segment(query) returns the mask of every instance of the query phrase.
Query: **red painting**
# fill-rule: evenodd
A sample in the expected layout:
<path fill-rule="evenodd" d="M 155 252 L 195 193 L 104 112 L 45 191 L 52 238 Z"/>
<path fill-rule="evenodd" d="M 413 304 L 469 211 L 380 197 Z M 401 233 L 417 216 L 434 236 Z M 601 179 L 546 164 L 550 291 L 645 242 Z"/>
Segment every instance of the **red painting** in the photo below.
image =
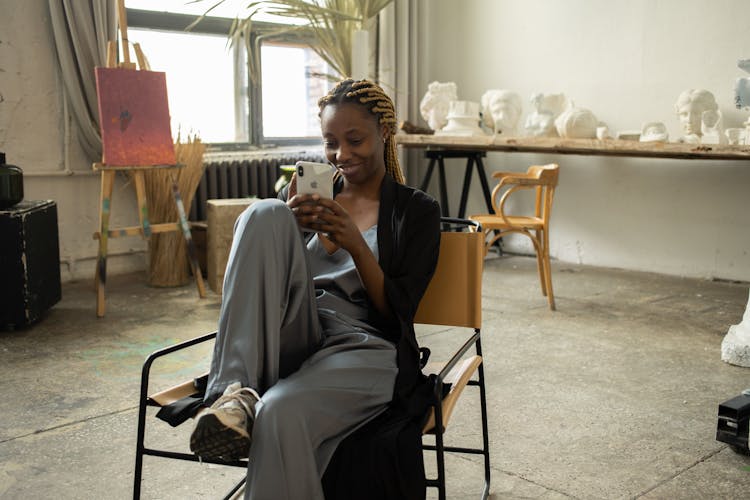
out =
<path fill-rule="evenodd" d="M 149 71 L 114 68 L 96 68 L 96 80 L 101 131 L 103 146 L 103 156 L 102 161 L 105 165 L 124 166 L 175 165 L 175 154 L 171 133 L 165 73 Z"/>

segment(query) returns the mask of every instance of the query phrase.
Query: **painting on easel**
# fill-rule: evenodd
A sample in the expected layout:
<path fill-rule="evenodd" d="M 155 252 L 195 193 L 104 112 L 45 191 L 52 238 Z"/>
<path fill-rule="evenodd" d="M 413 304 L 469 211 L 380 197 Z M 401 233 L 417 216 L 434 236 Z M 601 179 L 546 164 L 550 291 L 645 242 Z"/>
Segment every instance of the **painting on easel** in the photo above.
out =
<path fill-rule="evenodd" d="M 122 166 L 173 165 L 175 161 L 175 153 L 171 133 L 165 73 L 159 72 L 118 68 L 96 68 L 96 81 L 103 148 L 103 161 L 105 165 Z"/>

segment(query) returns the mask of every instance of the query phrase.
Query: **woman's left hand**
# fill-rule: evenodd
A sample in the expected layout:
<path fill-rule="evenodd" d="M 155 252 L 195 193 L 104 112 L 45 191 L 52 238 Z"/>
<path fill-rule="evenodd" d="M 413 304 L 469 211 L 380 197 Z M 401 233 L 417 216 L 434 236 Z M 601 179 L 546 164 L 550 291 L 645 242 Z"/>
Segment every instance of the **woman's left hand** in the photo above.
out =
<path fill-rule="evenodd" d="M 316 224 L 316 229 L 325 233 L 325 237 L 335 244 L 344 249 L 353 255 L 362 248 L 366 244 L 359 229 L 352 219 L 349 214 L 340 204 L 333 200 L 329 199 L 320 199 L 316 204 L 315 208 L 317 217 L 320 222 Z"/>

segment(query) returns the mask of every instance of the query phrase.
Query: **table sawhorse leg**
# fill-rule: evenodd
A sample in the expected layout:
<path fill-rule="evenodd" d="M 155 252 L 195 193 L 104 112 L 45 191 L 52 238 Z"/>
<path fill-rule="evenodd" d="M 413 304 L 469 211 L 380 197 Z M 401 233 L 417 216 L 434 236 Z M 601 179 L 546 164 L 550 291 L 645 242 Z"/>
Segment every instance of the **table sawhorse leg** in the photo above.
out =
<path fill-rule="evenodd" d="M 444 161 L 441 155 L 430 156 L 430 160 L 427 171 L 420 186 L 420 190 L 426 192 L 436 163 L 438 164 L 439 174 L 439 183 L 440 197 L 441 213 L 443 217 L 449 217 L 450 215 L 448 198 L 447 193 L 447 185 Z"/>
<path fill-rule="evenodd" d="M 479 178 L 482 185 L 482 189 L 488 213 L 493 213 L 493 209 L 490 190 L 486 174 L 481 155 L 476 155 L 476 166 Z"/>

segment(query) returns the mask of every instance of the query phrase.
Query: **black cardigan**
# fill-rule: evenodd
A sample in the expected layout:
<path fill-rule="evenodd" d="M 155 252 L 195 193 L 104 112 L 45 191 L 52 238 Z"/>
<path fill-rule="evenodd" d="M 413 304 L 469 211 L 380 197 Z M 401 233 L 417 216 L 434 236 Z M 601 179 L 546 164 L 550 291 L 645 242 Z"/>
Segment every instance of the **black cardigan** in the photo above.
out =
<path fill-rule="evenodd" d="M 379 258 L 379 264 L 385 275 L 385 295 L 395 318 L 387 319 L 379 315 L 374 307 L 370 307 L 370 323 L 381 331 L 385 338 L 395 343 L 397 347 L 398 374 L 394 390 L 394 401 L 407 402 L 416 385 L 420 383 L 420 356 L 413 325 L 413 320 L 419 303 L 431 279 L 437 264 L 440 240 L 440 208 L 437 202 L 427 194 L 414 188 L 399 184 L 386 174 L 382 182 L 377 235 Z M 339 193 L 343 186 L 343 179 L 339 177 L 334 187 L 334 193 Z M 279 193 L 279 198 L 287 200 L 288 186 Z"/>
<path fill-rule="evenodd" d="M 432 277 L 437 264 L 440 240 L 440 207 L 434 199 L 419 190 L 399 184 L 386 174 L 382 183 L 378 222 L 378 241 L 379 263 L 385 275 L 385 295 L 394 317 L 390 319 L 383 318 L 372 306 L 370 320 L 387 338 L 396 344 L 398 372 L 394 389 L 394 397 L 387 411 L 355 432 L 340 444 L 323 477 L 324 492 L 327 500 L 350 499 L 372 500 L 385 499 L 419 499 L 425 497 L 425 481 L 421 445 L 421 429 L 432 395 L 433 383 L 421 374 L 420 353 L 415 334 L 413 320 L 419 303 Z M 334 193 L 339 192 L 344 184 L 340 178 L 334 187 Z M 287 199 L 287 188 L 278 196 Z"/>

